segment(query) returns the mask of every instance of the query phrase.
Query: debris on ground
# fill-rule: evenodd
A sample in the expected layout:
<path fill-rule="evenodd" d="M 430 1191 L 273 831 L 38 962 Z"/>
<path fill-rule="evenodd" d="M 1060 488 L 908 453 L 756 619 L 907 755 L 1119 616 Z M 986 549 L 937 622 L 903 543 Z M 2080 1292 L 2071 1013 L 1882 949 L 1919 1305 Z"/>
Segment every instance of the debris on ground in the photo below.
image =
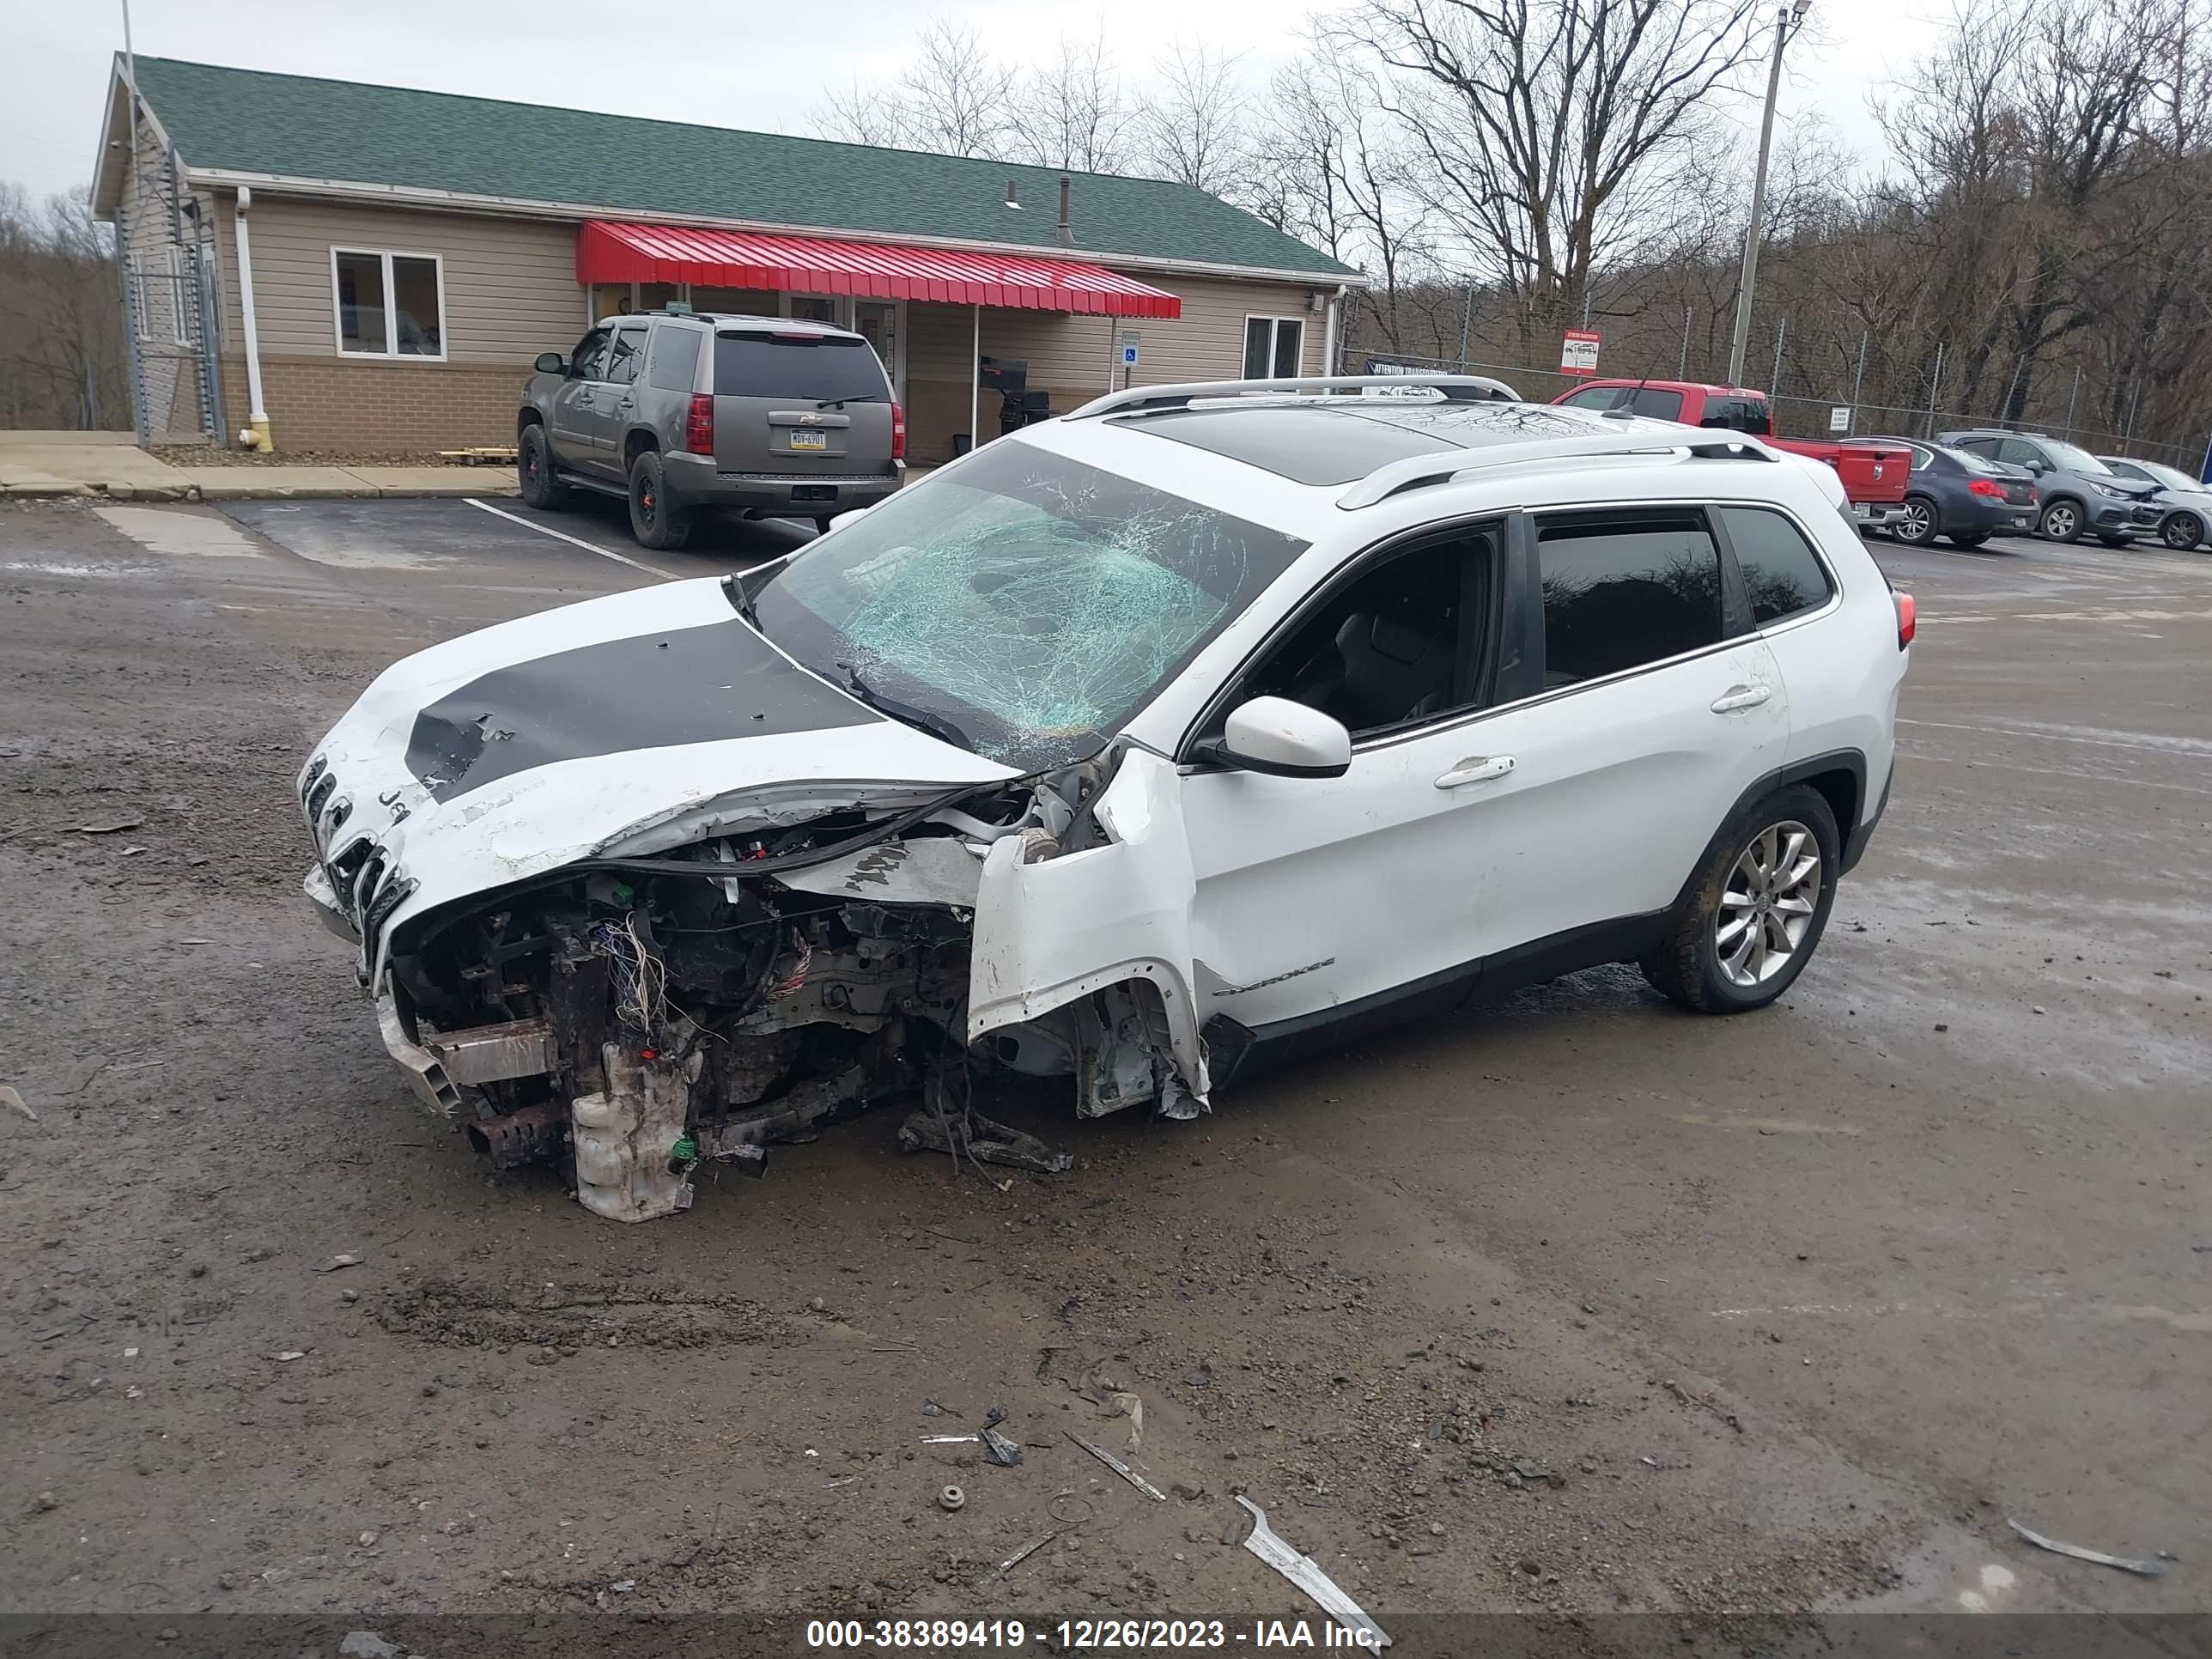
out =
<path fill-rule="evenodd" d="M 1063 1431 L 1066 1437 L 1153 1500 L 1165 1503 L 1165 1495 L 1121 1459 L 1090 1441 L 1071 1431 Z"/>
<path fill-rule="evenodd" d="M 314 1271 L 319 1273 L 325 1273 L 359 1265 L 364 1259 L 359 1255 L 346 1253 L 334 1255 L 329 1261 L 316 1267 Z"/>
<path fill-rule="evenodd" d="M 1109 1395 L 1109 1402 L 1121 1414 L 1130 1418 L 1132 1425 L 1128 1440 L 1128 1449 L 1133 1453 L 1141 1449 L 1144 1419 L 1143 1407 L 1140 1398 L 1133 1392 L 1117 1391 Z"/>
<path fill-rule="evenodd" d="M 1018 1549 L 1000 1563 L 994 1570 L 997 1574 L 1003 1574 L 1026 1559 L 1059 1535 L 1057 1528 L 1044 1534 Z"/>
<path fill-rule="evenodd" d="M 1335 1583 L 1317 1564 L 1271 1531 L 1265 1510 L 1241 1494 L 1235 1500 L 1249 1515 L 1250 1525 L 1242 1541 L 1247 1550 L 1282 1575 L 1340 1625 L 1357 1633 L 1358 1645 L 1374 1650 L 1390 1645 L 1391 1639 L 1348 1594 Z"/>
<path fill-rule="evenodd" d="M 2028 1528 L 2015 1519 L 2008 1516 L 2008 1526 L 2023 1540 L 2039 1548 L 2093 1564 L 2105 1565 L 2146 1577 L 2160 1577 L 2168 1569 L 2164 1562 L 2120 1557 L 2050 1538 Z"/>
<path fill-rule="evenodd" d="M 349 1632 L 343 1639 L 337 1650 L 345 1659 L 402 1659 L 404 1650 L 369 1631 Z"/>
<path fill-rule="evenodd" d="M 957 1485 L 947 1485 L 941 1488 L 937 1498 L 938 1505 L 947 1513 L 957 1511 L 963 1506 L 966 1500 L 964 1491 Z"/>
<path fill-rule="evenodd" d="M 896 1137 L 901 1152 L 938 1151 L 969 1159 L 1046 1174 L 1063 1173 L 1075 1167 L 1074 1155 L 1054 1149 L 1037 1138 L 1001 1124 L 970 1109 L 955 1120 L 945 1121 L 929 1111 L 915 1111 L 903 1121 Z"/>
<path fill-rule="evenodd" d="M 1719 1404 L 1711 1394 L 1697 1392 L 1687 1388 L 1676 1380 L 1668 1379 L 1659 1385 L 1682 1403 L 1699 1407 L 1713 1413 L 1736 1432 L 1742 1433 L 1742 1425 L 1737 1415 Z"/>
<path fill-rule="evenodd" d="M 0 1105 L 18 1113 L 34 1124 L 41 1121 L 37 1114 L 25 1103 L 18 1091 L 11 1086 L 0 1085 Z"/>
<path fill-rule="evenodd" d="M 994 1406 L 990 1407 L 979 1435 L 986 1459 L 996 1466 L 1009 1467 L 1018 1465 L 1022 1460 L 1022 1450 L 1019 1444 L 1001 1432 L 996 1425 L 1006 1419 L 1006 1407 Z"/>
<path fill-rule="evenodd" d="M 111 823 L 85 823 L 76 826 L 74 832 L 87 835 L 106 835 L 118 833 L 139 827 L 145 822 L 141 817 Z"/>

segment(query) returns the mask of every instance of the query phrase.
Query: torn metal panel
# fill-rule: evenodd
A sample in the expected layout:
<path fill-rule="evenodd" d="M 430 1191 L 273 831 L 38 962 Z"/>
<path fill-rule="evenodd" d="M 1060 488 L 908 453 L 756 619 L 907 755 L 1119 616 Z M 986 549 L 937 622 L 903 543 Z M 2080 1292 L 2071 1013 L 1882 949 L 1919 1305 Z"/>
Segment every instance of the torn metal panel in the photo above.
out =
<path fill-rule="evenodd" d="M 1036 845 L 1027 836 L 997 840 L 985 858 L 970 962 L 968 1034 L 970 1041 L 1005 1026 L 1032 1021 L 1081 998 L 1129 980 L 1148 981 L 1160 999 L 1169 1051 L 1187 1091 L 1202 1099 L 1209 1088 L 1194 1002 L 1189 921 L 1195 884 L 1173 763 L 1146 750 L 1129 750 L 1096 804 L 1095 817 L 1109 840 L 1099 845 L 1024 862 Z"/>
<path fill-rule="evenodd" d="M 934 904 L 974 909 L 983 869 L 981 857 L 957 836 L 931 836 L 884 842 L 842 859 L 793 872 L 781 878 L 785 885 L 805 892 L 888 902 Z"/>

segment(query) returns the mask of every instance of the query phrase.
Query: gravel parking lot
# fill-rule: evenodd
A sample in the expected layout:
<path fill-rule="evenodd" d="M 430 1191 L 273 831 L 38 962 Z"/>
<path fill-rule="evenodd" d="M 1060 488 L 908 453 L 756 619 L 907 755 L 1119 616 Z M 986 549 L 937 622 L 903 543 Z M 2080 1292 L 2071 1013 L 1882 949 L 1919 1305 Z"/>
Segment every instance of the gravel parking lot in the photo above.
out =
<path fill-rule="evenodd" d="M 552 519 L 507 502 L 381 501 L 191 507 L 0 506 L 0 1074 L 24 1109 L 0 1109 L 0 1355 L 9 1383 L 0 1605 L 38 1611 L 676 1611 L 1309 1614 L 1295 1591 L 1221 1536 L 1240 1490 L 1379 1617 L 1498 1610 L 2204 1609 L 2212 1559 L 2212 1203 L 2205 1169 L 2212 1078 L 2212 898 L 2201 870 L 2212 798 L 2212 557 L 2020 543 L 1877 554 L 1921 606 L 1894 803 L 1810 970 L 1775 1009 L 1729 1022 L 1677 1014 L 1626 970 L 1576 975 L 1480 1012 L 1408 1026 L 1231 1094 L 1196 1123 L 1018 1118 L 1081 1155 L 1073 1174 L 993 1184 L 896 1152 L 890 1113 L 778 1152 L 765 1181 L 708 1182 L 687 1218 L 628 1230 L 587 1217 L 544 1174 L 498 1178 L 414 1105 L 384 1056 L 347 961 L 297 896 L 308 848 L 288 795 L 307 746 L 387 661 L 472 626 L 652 580 L 740 568 L 811 533 L 786 524 L 716 525 L 682 554 L 641 554 L 609 505 Z M 2027 1549 L 2005 1522 L 2176 1565 L 2145 1579 Z M 996 1404 L 1029 1449 L 1012 1470 L 922 1435 L 973 1431 Z M 1169 1495 L 1152 1504 L 1062 1437 L 1070 1429 L 1132 1459 Z M 1048 1532 L 1052 1541 L 1003 1577 L 992 1565 Z"/>

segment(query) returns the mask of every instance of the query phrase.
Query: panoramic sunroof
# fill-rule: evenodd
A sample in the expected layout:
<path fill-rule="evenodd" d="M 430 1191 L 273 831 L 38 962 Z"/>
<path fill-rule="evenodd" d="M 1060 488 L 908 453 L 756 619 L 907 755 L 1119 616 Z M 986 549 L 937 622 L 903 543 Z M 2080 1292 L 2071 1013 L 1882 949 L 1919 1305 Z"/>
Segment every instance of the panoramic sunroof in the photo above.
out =
<path fill-rule="evenodd" d="M 1338 485 L 1360 479 L 1380 465 L 1411 456 L 1436 453 L 1460 447 L 1456 442 L 1395 423 L 1364 419 L 1352 412 L 1304 404 L 1160 411 L 1127 423 L 1133 428 L 1194 447 L 1265 470 L 1292 482 L 1316 486 Z"/>

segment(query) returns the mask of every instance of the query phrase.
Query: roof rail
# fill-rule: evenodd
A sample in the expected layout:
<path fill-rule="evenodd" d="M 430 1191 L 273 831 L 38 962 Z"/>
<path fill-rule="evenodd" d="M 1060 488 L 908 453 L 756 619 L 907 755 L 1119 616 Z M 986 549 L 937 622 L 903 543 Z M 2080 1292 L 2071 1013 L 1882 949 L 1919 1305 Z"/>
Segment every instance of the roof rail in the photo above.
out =
<path fill-rule="evenodd" d="M 1448 402 L 1518 402 L 1518 394 L 1504 383 L 1486 377 L 1461 374 L 1322 376 L 1214 381 L 1132 388 L 1112 393 L 1079 407 L 1062 418 L 1070 420 L 1187 407 L 1195 401 L 1232 398 L 1259 394 L 1332 393 L 1376 388 L 1434 388 Z"/>
<path fill-rule="evenodd" d="M 1519 443 L 1502 442 L 1479 449 L 1405 458 L 1377 467 L 1335 499 L 1340 509 L 1355 511 L 1408 489 L 1447 483 L 1473 473 L 1534 461 L 1576 460 L 1644 455 L 1692 459 L 1778 461 L 1778 454 L 1752 440 L 1691 437 L 1674 438 L 1649 430 L 1613 432 L 1594 431 L 1585 435 Z"/>

